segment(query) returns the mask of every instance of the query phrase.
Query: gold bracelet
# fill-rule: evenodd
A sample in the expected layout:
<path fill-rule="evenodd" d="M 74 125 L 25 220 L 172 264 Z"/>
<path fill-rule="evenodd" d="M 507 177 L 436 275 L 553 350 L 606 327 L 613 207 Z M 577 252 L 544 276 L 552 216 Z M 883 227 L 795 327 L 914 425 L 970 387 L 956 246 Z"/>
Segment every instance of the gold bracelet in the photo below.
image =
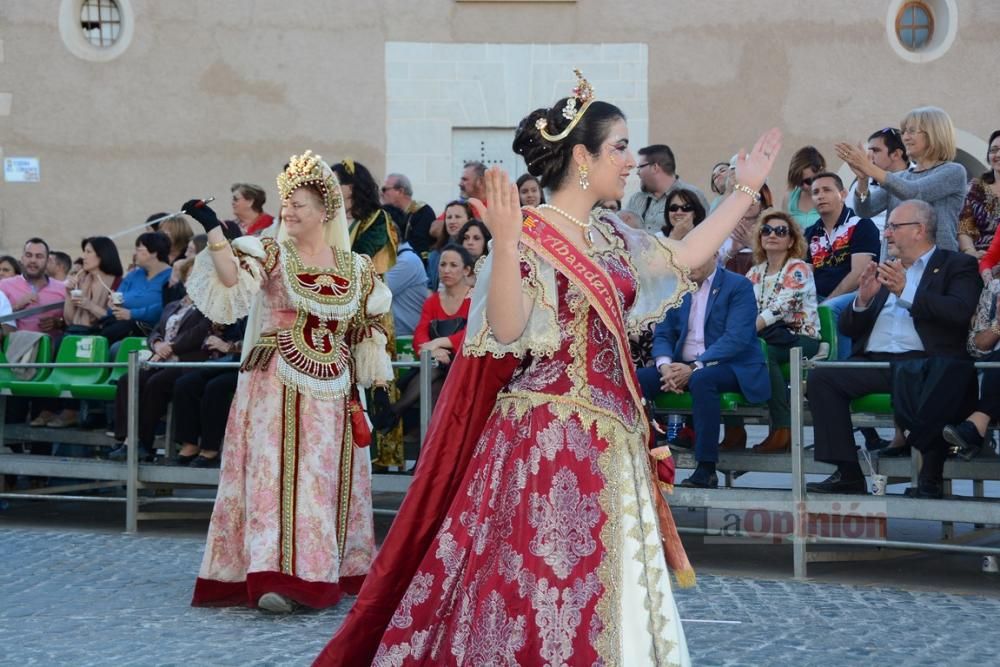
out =
<path fill-rule="evenodd" d="M 993 320 L 990 326 L 990 331 L 996 336 L 1000 337 L 1000 324 L 997 320 Z"/>
<path fill-rule="evenodd" d="M 218 242 L 206 244 L 209 251 L 220 251 L 231 247 L 228 240 Z"/>
<path fill-rule="evenodd" d="M 752 198 L 754 202 L 758 203 L 761 201 L 761 197 L 759 193 L 748 186 L 741 183 L 737 183 L 733 186 L 735 191 L 739 191 L 744 193 L 748 195 Z"/>

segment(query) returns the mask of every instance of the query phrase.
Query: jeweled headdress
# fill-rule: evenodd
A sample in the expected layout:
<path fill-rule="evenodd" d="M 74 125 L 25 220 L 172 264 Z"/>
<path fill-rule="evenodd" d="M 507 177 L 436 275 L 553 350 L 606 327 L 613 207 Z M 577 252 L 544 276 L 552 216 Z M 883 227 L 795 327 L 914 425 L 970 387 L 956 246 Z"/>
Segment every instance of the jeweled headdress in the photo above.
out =
<path fill-rule="evenodd" d="M 277 178 L 277 185 L 281 199 L 285 200 L 298 188 L 307 185 L 314 185 L 322 195 L 328 219 L 333 219 L 342 204 L 341 192 L 336 177 L 328 165 L 323 161 L 321 156 L 313 154 L 311 150 L 307 150 L 301 155 L 292 156 L 289 160 L 288 166 Z"/>
<path fill-rule="evenodd" d="M 554 143 L 565 139 L 572 131 L 579 122 L 594 99 L 594 91 L 592 86 L 583 76 L 579 69 L 573 69 L 577 79 L 577 84 L 562 110 L 562 115 L 570 121 L 566 128 L 554 135 L 549 134 L 546 130 L 548 124 L 547 119 L 543 118 L 538 119 L 535 124 L 541 135 L 545 140 Z"/>

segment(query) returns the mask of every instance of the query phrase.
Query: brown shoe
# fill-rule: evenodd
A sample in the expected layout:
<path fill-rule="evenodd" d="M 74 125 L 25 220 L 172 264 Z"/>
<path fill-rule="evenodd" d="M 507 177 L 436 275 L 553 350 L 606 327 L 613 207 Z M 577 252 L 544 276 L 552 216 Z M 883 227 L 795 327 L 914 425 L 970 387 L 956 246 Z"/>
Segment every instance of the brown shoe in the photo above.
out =
<path fill-rule="evenodd" d="M 779 428 L 772 431 L 766 440 L 759 444 L 753 447 L 752 451 L 756 453 L 783 453 L 790 452 L 791 440 L 791 433 L 790 428 Z"/>
<path fill-rule="evenodd" d="M 747 434 L 745 428 L 741 426 L 739 427 L 726 427 L 724 437 L 719 447 L 719 451 L 741 451 L 746 448 L 747 438 Z"/>

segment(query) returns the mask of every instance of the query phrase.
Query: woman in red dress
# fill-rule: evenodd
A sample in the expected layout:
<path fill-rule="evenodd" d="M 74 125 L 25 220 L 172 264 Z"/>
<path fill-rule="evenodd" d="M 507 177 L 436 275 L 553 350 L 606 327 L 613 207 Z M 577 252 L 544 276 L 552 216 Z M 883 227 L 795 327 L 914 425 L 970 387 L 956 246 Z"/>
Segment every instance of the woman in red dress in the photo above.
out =
<path fill-rule="evenodd" d="M 582 77 L 574 95 L 523 119 L 513 145 L 551 194 L 550 204 L 521 210 L 516 188 L 495 168 L 487 174 L 488 211 L 482 211 L 493 236 L 493 248 L 481 269 L 461 354 L 452 365 L 410 490 L 349 616 L 316 665 L 594 665 L 689 664 L 688 654 L 667 571 L 671 567 L 682 585 L 695 580 L 654 475 L 648 449 L 649 429 L 628 352 L 627 335 L 660 318 L 691 288 L 686 267 L 709 260 L 748 208 L 774 162 L 781 135 L 774 129 L 738 160 L 737 187 L 709 219 L 681 241 L 659 239 L 627 227 L 613 216 L 599 219 L 590 212 L 597 200 L 622 198 L 626 178 L 635 166 L 623 113 L 613 105 L 593 100 L 591 88 Z"/>

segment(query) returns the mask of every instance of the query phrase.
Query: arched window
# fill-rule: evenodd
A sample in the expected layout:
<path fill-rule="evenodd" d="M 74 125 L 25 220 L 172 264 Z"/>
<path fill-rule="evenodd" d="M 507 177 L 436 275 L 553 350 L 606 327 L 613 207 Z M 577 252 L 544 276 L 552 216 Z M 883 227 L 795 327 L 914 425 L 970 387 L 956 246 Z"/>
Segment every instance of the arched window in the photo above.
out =
<path fill-rule="evenodd" d="M 903 4 L 897 15 L 896 22 L 896 33 L 903 46 L 912 51 L 918 51 L 926 47 L 931 41 L 934 31 L 934 16 L 928 5 L 920 1 L 911 1 Z"/>
<path fill-rule="evenodd" d="M 95 47 L 104 48 L 112 46 L 118 39 L 121 31 L 122 23 L 121 12 L 116 0 L 84 0 L 80 9 L 80 24 L 87 41 Z"/>

